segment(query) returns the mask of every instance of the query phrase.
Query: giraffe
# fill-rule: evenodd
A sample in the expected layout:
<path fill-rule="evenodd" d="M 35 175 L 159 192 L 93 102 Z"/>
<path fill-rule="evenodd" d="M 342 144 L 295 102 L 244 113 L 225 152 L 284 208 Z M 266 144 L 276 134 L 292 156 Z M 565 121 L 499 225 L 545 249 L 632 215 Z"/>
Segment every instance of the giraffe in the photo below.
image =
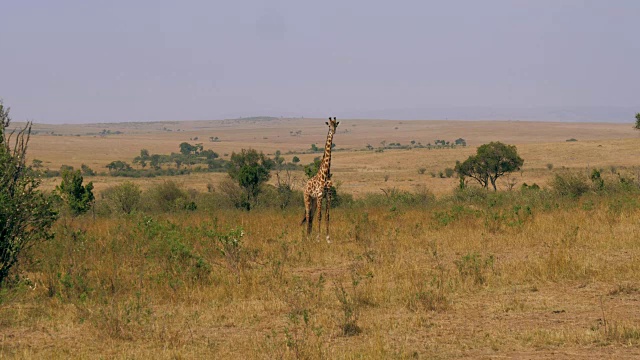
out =
<path fill-rule="evenodd" d="M 330 116 L 327 124 L 329 128 L 323 156 L 320 166 L 316 175 L 309 179 L 304 189 L 305 217 L 302 221 L 302 224 L 307 223 L 307 235 L 311 235 L 314 212 L 317 212 L 318 218 L 318 233 L 321 234 L 322 199 L 326 197 L 326 240 L 329 241 L 329 214 L 331 199 L 331 194 L 330 190 L 332 185 L 330 170 L 331 160 L 331 149 L 333 136 L 339 123 L 334 116 L 332 120 Z"/>

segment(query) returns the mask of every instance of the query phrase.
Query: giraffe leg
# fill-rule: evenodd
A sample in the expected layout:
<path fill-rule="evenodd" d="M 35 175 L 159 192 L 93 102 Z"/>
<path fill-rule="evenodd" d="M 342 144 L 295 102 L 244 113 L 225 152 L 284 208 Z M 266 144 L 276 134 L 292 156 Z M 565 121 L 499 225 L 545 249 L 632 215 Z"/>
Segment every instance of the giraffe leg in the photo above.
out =
<path fill-rule="evenodd" d="M 318 236 L 320 236 L 321 232 L 322 212 L 322 203 L 323 197 L 321 196 L 317 198 L 317 204 L 316 202 L 317 211 L 316 209 L 317 214 L 318 226 Z"/>
<path fill-rule="evenodd" d="M 313 206 L 313 199 L 309 196 L 305 194 L 304 198 L 305 208 L 305 217 L 302 222 L 302 223 L 306 222 L 307 224 L 307 234 L 308 236 L 311 232 L 312 227 L 313 215 L 312 211 L 314 211 Z"/>
<path fill-rule="evenodd" d="M 331 189 L 329 188 L 326 193 L 327 194 L 326 209 L 326 216 L 325 220 L 326 224 L 326 238 L 327 242 L 330 242 L 330 237 L 329 226 L 331 201 L 332 198 L 331 193 Z"/>

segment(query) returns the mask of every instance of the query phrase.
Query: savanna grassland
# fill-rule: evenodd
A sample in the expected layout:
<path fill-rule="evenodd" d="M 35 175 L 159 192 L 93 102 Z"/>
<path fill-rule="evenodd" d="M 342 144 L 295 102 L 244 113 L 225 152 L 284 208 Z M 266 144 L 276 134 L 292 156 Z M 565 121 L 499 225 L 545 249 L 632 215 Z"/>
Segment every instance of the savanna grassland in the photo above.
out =
<path fill-rule="evenodd" d="M 0 358 L 442 358 L 636 358 L 640 356 L 640 189 L 640 141 L 628 124 L 573 124 L 517 122 L 436 122 L 343 120 L 336 135 L 331 171 L 343 200 L 331 213 L 331 243 L 307 236 L 300 222 L 304 210 L 298 197 L 285 207 L 267 200 L 249 212 L 231 208 L 222 187 L 226 173 L 205 173 L 146 179 L 131 179 L 108 176 L 84 177 L 97 185 L 95 210 L 75 218 L 63 212 L 54 226 L 55 238 L 36 244 L 23 255 L 11 281 L 0 290 Z M 111 160 L 131 161 L 143 148 L 155 153 L 177 151 L 180 142 L 201 142 L 222 155 L 250 147 L 272 154 L 279 149 L 287 160 L 296 154 L 304 165 L 320 154 L 304 153 L 313 142 L 322 146 L 327 129 L 322 120 L 277 119 L 266 121 L 245 121 L 35 126 L 29 154 L 51 168 L 86 164 L 100 172 Z M 473 186 L 456 190 L 458 180 L 438 174 L 474 153 L 477 146 L 495 140 L 516 145 L 525 162 L 523 170 L 499 181 L 497 193 Z M 125 215 L 99 193 L 129 180 L 143 188 L 140 208 Z M 469 146 L 443 149 L 366 149 L 366 144 L 428 142 L 438 139 L 454 140 L 462 137 Z M 162 193 L 176 192 L 195 205 L 189 208 L 168 207 Z M 43 188 L 52 190 L 61 179 L 43 179 Z M 293 172 L 296 185 L 304 181 L 302 170 Z M 104 129 L 123 132 L 117 135 L 98 135 Z M 601 170 L 597 181 L 589 177 L 594 169 Z M 525 183 L 541 185 L 541 189 L 521 186 Z M 220 142 L 206 141 L 216 135 Z"/>

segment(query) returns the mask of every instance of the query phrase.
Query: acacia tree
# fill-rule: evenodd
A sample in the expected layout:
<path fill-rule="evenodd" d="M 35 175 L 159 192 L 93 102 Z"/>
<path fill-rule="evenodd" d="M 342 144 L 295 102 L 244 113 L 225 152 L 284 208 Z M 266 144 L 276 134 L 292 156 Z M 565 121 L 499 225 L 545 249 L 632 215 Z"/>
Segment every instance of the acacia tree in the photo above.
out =
<path fill-rule="evenodd" d="M 47 239 L 52 236 L 49 230 L 56 217 L 51 197 L 43 194 L 37 189 L 40 183 L 36 173 L 26 165 L 26 153 L 31 131 L 31 123 L 27 123 L 24 128 L 9 132 L 8 127 L 11 121 L 9 114 L 9 108 L 5 108 L 0 99 L 0 284 L 8 277 L 10 269 L 18 262 L 19 254 L 38 240 Z"/>
<path fill-rule="evenodd" d="M 459 175 L 462 182 L 467 177 L 473 178 L 486 189 L 490 183 L 494 190 L 497 191 L 496 180 L 507 173 L 519 170 L 525 161 L 517 154 L 517 148 L 513 145 L 506 145 L 500 142 L 492 142 L 478 147 L 476 155 L 469 156 L 469 158 L 460 164 L 459 160 L 456 164 L 455 170 Z"/>
<path fill-rule="evenodd" d="M 640 113 L 637 113 L 635 117 L 636 119 L 635 126 L 633 127 L 637 130 L 640 130 Z"/>
<path fill-rule="evenodd" d="M 240 153 L 233 152 L 231 156 L 228 171 L 229 176 L 244 190 L 244 197 L 241 206 L 249 210 L 256 204 L 258 196 L 261 190 L 261 186 L 270 179 L 270 171 L 274 166 L 274 161 L 265 156 L 262 152 L 258 152 L 253 149 L 242 149 Z"/>

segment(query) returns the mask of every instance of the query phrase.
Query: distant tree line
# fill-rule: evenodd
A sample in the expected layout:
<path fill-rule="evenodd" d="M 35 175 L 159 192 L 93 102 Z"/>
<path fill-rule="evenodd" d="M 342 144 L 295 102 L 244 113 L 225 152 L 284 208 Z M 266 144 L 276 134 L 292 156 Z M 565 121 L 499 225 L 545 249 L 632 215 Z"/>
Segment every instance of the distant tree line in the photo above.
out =
<path fill-rule="evenodd" d="M 467 146 L 466 140 L 462 138 L 459 138 L 453 141 L 449 141 L 441 139 L 437 139 L 433 141 L 433 144 L 430 142 L 426 144 L 422 144 L 421 142 L 415 140 L 411 140 L 409 144 L 402 144 L 399 142 L 393 142 L 389 143 L 385 140 L 380 141 L 380 146 L 375 147 L 370 144 L 365 145 L 367 150 L 376 150 L 377 152 L 381 152 L 387 149 L 404 149 L 423 148 L 430 149 L 455 148 L 459 146 L 463 147 Z"/>

